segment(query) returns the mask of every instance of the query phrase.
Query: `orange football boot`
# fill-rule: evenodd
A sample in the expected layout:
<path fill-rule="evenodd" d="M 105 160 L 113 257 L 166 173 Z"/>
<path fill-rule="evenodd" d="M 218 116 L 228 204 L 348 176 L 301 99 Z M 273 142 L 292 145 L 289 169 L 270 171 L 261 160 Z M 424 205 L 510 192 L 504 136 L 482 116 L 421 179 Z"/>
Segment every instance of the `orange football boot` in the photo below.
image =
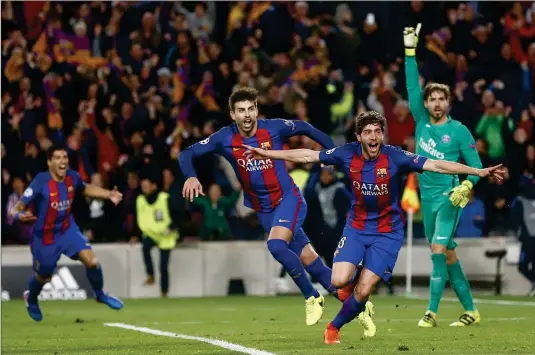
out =
<path fill-rule="evenodd" d="M 327 344 L 338 344 L 340 343 L 339 336 L 339 330 L 334 327 L 330 321 L 324 333 L 324 343 Z"/>

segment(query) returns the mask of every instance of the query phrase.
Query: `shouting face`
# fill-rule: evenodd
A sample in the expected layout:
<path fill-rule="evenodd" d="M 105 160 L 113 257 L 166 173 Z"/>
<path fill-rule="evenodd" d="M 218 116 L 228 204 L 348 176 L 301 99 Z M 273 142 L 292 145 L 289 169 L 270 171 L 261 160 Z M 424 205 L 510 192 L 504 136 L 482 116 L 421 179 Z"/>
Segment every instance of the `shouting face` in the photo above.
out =
<path fill-rule="evenodd" d="M 379 124 L 367 124 L 363 129 L 361 133 L 357 135 L 357 140 L 361 143 L 364 157 L 369 160 L 373 160 L 379 155 L 381 146 L 383 142 L 384 134 L 383 130 Z"/>
<path fill-rule="evenodd" d="M 258 111 L 256 102 L 247 100 L 236 102 L 234 105 L 233 111 L 230 112 L 232 118 L 236 123 L 240 132 L 245 136 L 250 137 L 255 133 L 257 125 L 257 121 Z"/>
<path fill-rule="evenodd" d="M 48 161 L 48 166 L 51 174 L 60 180 L 62 180 L 65 178 L 68 166 L 69 161 L 68 156 L 66 150 L 55 150 Z"/>

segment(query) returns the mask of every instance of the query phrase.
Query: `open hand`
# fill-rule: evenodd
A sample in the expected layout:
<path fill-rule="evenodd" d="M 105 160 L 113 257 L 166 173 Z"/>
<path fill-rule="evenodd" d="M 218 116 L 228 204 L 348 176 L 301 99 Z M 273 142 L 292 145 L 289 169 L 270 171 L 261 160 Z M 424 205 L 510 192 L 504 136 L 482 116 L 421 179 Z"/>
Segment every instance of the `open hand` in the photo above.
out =
<path fill-rule="evenodd" d="M 268 153 L 268 151 L 264 149 L 250 146 L 244 144 L 243 147 L 247 149 L 243 154 L 247 159 L 269 158 Z"/>
<path fill-rule="evenodd" d="M 200 195 L 205 196 L 202 186 L 198 179 L 195 177 L 189 177 L 184 184 L 183 190 L 182 192 L 182 196 L 187 199 L 191 202 Z"/>
<path fill-rule="evenodd" d="M 22 223 L 26 224 L 30 224 L 36 221 L 37 217 L 33 215 L 34 214 L 30 211 L 23 211 L 18 214 L 18 220 Z"/>
<path fill-rule="evenodd" d="M 487 168 L 482 169 L 478 169 L 478 176 L 482 178 L 488 177 L 492 177 L 498 181 L 503 181 L 506 171 L 507 170 L 503 169 L 503 163 L 498 165 Z"/>

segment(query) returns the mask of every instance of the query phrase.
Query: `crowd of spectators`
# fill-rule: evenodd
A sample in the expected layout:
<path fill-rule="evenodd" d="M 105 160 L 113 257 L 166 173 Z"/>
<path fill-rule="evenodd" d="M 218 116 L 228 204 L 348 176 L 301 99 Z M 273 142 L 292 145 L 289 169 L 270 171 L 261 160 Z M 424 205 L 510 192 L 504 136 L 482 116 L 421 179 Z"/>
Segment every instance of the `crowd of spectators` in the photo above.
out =
<path fill-rule="evenodd" d="M 338 144 L 353 140 L 353 117 L 363 110 L 374 109 L 387 117 L 387 142 L 415 151 L 414 122 L 408 108 L 403 59 L 402 27 L 423 23 L 417 52 L 422 82 L 436 81 L 452 86 L 452 116 L 466 125 L 477 138 L 477 148 L 485 165 L 503 162 L 509 172 L 503 185 L 491 180 L 479 183 L 461 229 L 463 236 L 481 236 L 502 232 L 507 223 L 509 204 L 518 192 L 518 179 L 535 171 L 535 97 L 535 4 L 531 2 L 269 2 L 102 2 L 5 2 L 1 3 L 2 49 L 2 243 L 25 243 L 29 237 L 29 227 L 16 224 L 6 214 L 34 176 L 47 167 L 43 152 L 53 143 L 64 143 L 68 149 L 71 168 L 79 172 L 84 180 L 109 188 L 117 185 L 124 195 L 124 202 L 117 208 L 105 202 L 77 199 L 73 208 L 77 220 L 93 241 L 127 241 L 139 235 L 134 213 L 141 178 L 157 171 L 160 188 L 170 193 L 182 214 L 181 236 L 199 235 L 203 219 L 203 206 L 189 204 L 180 196 L 183 180 L 176 161 L 181 150 L 230 123 L 227 100 L 234 88 L 251 85 L 259 90 L 259 115 L 304 120 L 333 136 Z M 217 156 L 208 156 L 195 163 L 206 192 L 211 184 L 219 185 L 211 197 L 230 196 L 236 189 L 236 178 L 227 164 Z M 227 213 L 232 239 L 264 238 L 253 212 L 242 205 L 242 195 Z M 338 182 L 306 166 L 287 164 L 298 185 L 315 198 L 313 182 L 319 181 L 319 189 Z M 306 137 L 292 137 L 288 147 L 318 147 Z M 309 225 L 330 220 L 318 209 Z M 203 232 L 204 239 L 218 238 Z"/>

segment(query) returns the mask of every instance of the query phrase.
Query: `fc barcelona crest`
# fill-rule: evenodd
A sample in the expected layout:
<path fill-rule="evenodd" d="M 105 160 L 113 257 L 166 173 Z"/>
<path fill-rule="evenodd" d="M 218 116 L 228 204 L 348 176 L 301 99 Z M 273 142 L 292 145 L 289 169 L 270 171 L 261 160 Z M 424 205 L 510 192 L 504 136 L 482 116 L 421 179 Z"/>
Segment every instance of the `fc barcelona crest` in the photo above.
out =
<path fill-rule="evenodd" d="M 379 179 L 383 179 L 387 177 L 388 173 L 386 168 L 378 168 L 376 171 L 377 176 Z"/>
<path fill-rule="evenodd" d="M 271 149 L 271 143 L 269 142 L 263 142 L 262 144 L 261 142 L 261 148 L 263 149 L 267 149 L 265 150 Z"/>

